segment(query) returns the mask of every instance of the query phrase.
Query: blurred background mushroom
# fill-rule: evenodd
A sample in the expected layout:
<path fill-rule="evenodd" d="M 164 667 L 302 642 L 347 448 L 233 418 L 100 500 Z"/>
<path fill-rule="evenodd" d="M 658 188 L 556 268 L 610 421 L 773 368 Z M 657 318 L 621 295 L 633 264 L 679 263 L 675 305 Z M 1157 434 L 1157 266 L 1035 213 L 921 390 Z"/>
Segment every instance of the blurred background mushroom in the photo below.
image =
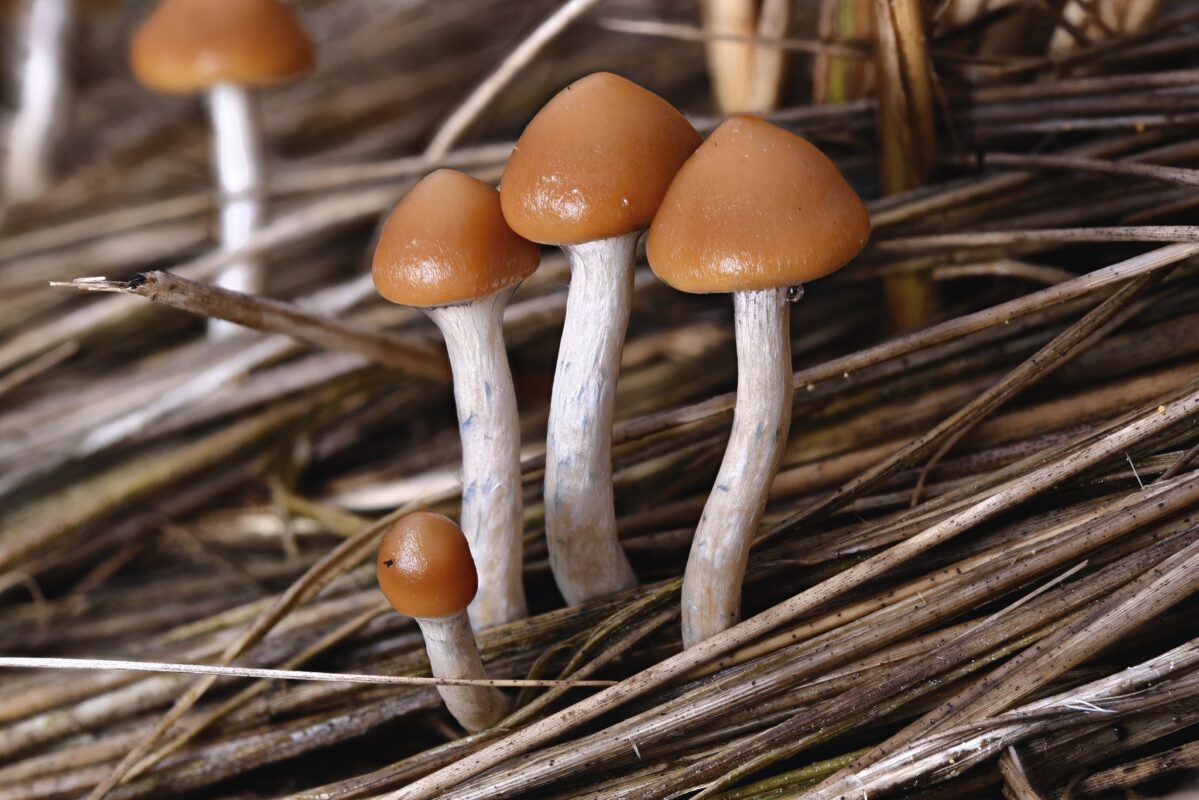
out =
<path fill-rule="evenodd" d="M 7 147 L 3 168 L 3 197 L 9 202 L 29 200 L 38 196 L 47 189 L 55 175 L 61 142 L 67 123 L 72 86 L 69 58 L 77 0 L 16 0 L 9 3 L 10 21 L 16 33 L 10 37 L 9 83 L 15 86 L 16 107 L 9 122 Z"/>
<path fill-rule="evenodd" d="M 315 57 L 313 46 L 296 15 L 279 0 L 162 0 L 133 36 L 129 54 L 135 75 L 146 87 L 162 93 L 204 94 L 212 127 L 212 158 L 220 206 L 221 243 L 227 251 L 239 251 L 263 224 L 268 190 L 257 91 L 266 86 L 295 79 L 311 70 Z M 265 284 L 260 258 L 241 256 L 221 271 L 215 282 L 223 288 L 244 293 L 261 293 Z M 237 327 L 219 319 L 210 324 L 210 334 L 219 337 L 232 335 Z"/>

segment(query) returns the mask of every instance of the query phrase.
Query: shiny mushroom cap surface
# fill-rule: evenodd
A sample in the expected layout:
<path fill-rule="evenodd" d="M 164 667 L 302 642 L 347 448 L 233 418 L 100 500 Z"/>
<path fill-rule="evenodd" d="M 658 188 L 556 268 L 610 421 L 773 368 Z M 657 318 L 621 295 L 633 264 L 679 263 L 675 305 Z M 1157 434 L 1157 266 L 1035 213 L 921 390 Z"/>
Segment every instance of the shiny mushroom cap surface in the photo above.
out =
<path fill-rule="evenodd" d="M 162 0 L 133 36 L 130 52 L 132 69 L 139 81 L 149 88 L 162 93 L 183 94 L 202 92 L 220 83 L 256 87 L 294 79 L 310 71 L 315 63 L 314 46 L 294 12 L 279 0 Z"/>
<path fill-rule="evenodd" d="M 673 176 L 702 140 L 692 126 L 668 101 L 630 81 L 610 73 L 594 73 L 564 88 L 539 111 L 520 137 L 505 170 L 501 185 L 502 208 L 510 226 L 525 238 L 545 244 L 562 245 L 576 244 L 628 234 L 648 227 Z"/>
<path fill-rule="evenodd" d="M 437 307 L 480 299 L 523 280 L 535 271 L 540 261 L 540 247 L 511 231 L 502 214 L 498 192 L 487 184 L 456 170 L 440 169 L 423 178 L 399 203 L 384 224 L 373 256 L 372 271 L 375 286 L 380 295 L 391 302 L 418 307 Z"/>
<path fill-rule="evenodd" d="M 870 234 L 870 219 L 864 204 L 830 160 L 819 149 L 798 136 L 753 116 L 736 116 L 720 125 L 679 171 L 668 190 L 649 233 L 646 250 L 654 274 L 670 286 L 690 293 L 725 293 L 773 289 L 802 284 L 836 271 L 860 253 Z"/>
<path fill-rule="evenodd" d="M 383 593 L 396 612 L 416 618 L 442 618 L 462 612 L 470 603 L 477 592 L 477 572 L 464 534 L 454 521 L 442 515 L 428 512 L 417 512 L 401 518 L 385 532 L 379 547 L 376 566 L 378 582 Z"/>

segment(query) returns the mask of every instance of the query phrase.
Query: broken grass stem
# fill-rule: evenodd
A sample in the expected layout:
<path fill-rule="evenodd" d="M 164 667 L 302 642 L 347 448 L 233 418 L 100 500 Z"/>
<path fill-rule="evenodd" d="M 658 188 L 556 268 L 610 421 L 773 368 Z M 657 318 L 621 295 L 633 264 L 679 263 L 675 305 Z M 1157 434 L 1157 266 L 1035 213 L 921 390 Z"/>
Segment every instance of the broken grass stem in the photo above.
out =
<path fill-rule="evenodd" d="M 279 333 L 329 350 L 355 353 L 387 367 L 423 378 L 445 383 L 450 380 L 449 365 L 444 354 L 436 349 L 396 335 L 375 330 L 305 308 L 301 305 L 237 292 L 192 280 L 170 272 L 156 270 L 139 274 L 129 281 L 117 281 L 100 278 L 81 278 L 71 282 L 52 282 L 50 286 L 75 288 L 84 291 L 134 294 L 161 304 L 197 314 L 229 321 L 243 327 L 271 333 Z M 369 276 L 349 283 L 346 288 L 352 296 L 355 283 L 369 287 Z"/>

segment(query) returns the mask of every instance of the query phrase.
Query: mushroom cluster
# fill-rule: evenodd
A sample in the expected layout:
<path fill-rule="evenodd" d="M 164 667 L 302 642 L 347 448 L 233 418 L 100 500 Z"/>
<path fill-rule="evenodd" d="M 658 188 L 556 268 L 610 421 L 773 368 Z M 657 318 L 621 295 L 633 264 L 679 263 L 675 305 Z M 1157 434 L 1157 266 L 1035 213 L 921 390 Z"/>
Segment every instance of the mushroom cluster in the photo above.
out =
<path fill-rule="evenodd" d="M 462 532 L 447 518 L 428 514 L 408 516 L 387 533 L 380 553 L 379 579 L 393 606 L 419 620 L 435 674 L 457 677 L 483 675 L 467 616 L 476 629 L 512 621 L 527 614 L 522 582 L 522 520 L 519 416 L 503 339 L 503 313 L 516 287 L 539 266 L 540 244 L 558 246 L 566 252 L 572 274 L 547 426 L 544 498 L 547 544 L 553 576 L 568 605 L 630 588 L 638 581 L 617 537 L 611 470 L 613 401 L 630 306 L 638 240 L 648 228 L 647 257 L 660 280 L 684 292 L 733 294 L 739 379 L 732 430 L 722 464 L 692 542 L 682 592 L 683 641 L 689 647 L 738 622 L 747 557 L 786 444 L 793 398 L 789 311 L 806 283 L 837 270 L 861 252 L 871 230 L 867 210 L 830 160 L 808 141 L 753 116 L 729 118 L 704 141 L 667 101 L 622 78 L 601 72 L 570 85 L 550 101 L 525 129 L 507 165 L 499 191 L 463 173 L 442 169 L 427 176 L 399 203 L 382 228 L 372 264 L 376 289 L 387 300 L 424 309 L 444 334 L 452 366 L 462 446 Z M 507 703 L 495 689 L 444 687 L 447 706 L 471 730 L 495 723 Z M 454 565 L 431 579 L 421 572 L 442 563 Z"/>
<path fill-rule="evenodd" d="M 684 644 L 692 645 L 737 622 L 747 556 L 787 439 L 792 401 L 789 307 L 802 293 L 802 284 L 840 268 L 862 250 L 871 228 L 865 207 L 827 157 L 805 140 L 753 116 L 737 116 L 723 123 L 701 146 L 698 134 L 666 101 L 618 76 L 600 72 L 569 85 L 540 111 L 521 136 L 505 171 L 500 192 L 459 173 L 441 169 L 420 182 L 386 222 L 374 259 L 376 287 L 388 300 L 426 307 L 445 335 L 453 366 L 463 444 L 463 519 L 472 551 L 483 569 L 484 587 L 470 614 L 477 628 L 515 619 L 525 613 L 521 574 L 518 418 L 502 338 L 501 314 L 514 288 L 538 266 L 535 242 L 563 247 L 573 270 L 547 428 L 545 498 L 547 543 L 553 575 L 568 604 L 636 586 L 636 578 L 617 538 L 611 479 L 612 405 L 630 304 L 637 240 L 649 226 L 647 253 L 652 269 L 664 282 L 683 291 L 733 293 L 739 369 L 737 399 L 729 446 L 693 541 L 683 588 Z"/>
<path fill-rule="evenodd" d="M 631 302 L 638 241 L 648 228 L 647 256 L 661 280 L 681 291 L 733 293 L 739 372 L 733 427 L 722 465 L 694 537 L 683 586 L 683 644 L 690 646 L 737 622 L 745 564 L 788 434 L 792 401 L 789 308 L 805 283 L 839 268 L 860 252 L 871 228 L 864 206 L 829 160 L 805 140 L 752 116 L 726 120 L 705 142 L 683 116 L 662 98 L 619 76 L 599 72 L 574 82 L 551 99 L 524 130 L 506 167 L 499 191 L 458 171 L 439 169 L 420 181 L 386 219 L 372 260 L 378 293 L 391 302 L 422 308 L 441 330 L 450 356 L 462 447 L 461 525 L 482 582 L 468 609 L 475 629 L 518 620 L 528 613 L 522 582 L 523 511 L 518 408 L 503 338 L 503 314 L 514 291 L 539 265 L 541 244 L 562 247 L 573 272 L 547 422 L 544 496 L 546 540 L 552 574 L 566 603 L 575 604 L 637 586 L 637 578 L 618 538 L 612 485 L 611 436 L 615 392 Z M 248 239 L 262 217 L 263 169 L 254 87 L 295 77 L 312 67 L 313 49 L 296 17 L 278 0 L 191 0 L 162 0 L 133 38 L 133 70 L 148 87 L 175 93 L 207 92 L 212 117 L 224 246 L 234 250 Z M 257 292 L 262 281 L 259 265 L 249 262 L 233 266 L 219 281 L 229 288 Z"/>

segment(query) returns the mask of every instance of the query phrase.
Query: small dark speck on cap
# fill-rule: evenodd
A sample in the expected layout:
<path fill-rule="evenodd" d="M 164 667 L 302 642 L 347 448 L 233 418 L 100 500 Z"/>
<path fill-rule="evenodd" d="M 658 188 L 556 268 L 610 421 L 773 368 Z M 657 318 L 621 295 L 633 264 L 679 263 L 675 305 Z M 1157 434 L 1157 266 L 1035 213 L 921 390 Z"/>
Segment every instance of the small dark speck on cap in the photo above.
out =
<path fill-rule="evenodd" d="M 393 559 L 389 559 L 385 561 L 384 562 L 384 566 L 389 568 L 393 567 L 395 563 Z"/>

